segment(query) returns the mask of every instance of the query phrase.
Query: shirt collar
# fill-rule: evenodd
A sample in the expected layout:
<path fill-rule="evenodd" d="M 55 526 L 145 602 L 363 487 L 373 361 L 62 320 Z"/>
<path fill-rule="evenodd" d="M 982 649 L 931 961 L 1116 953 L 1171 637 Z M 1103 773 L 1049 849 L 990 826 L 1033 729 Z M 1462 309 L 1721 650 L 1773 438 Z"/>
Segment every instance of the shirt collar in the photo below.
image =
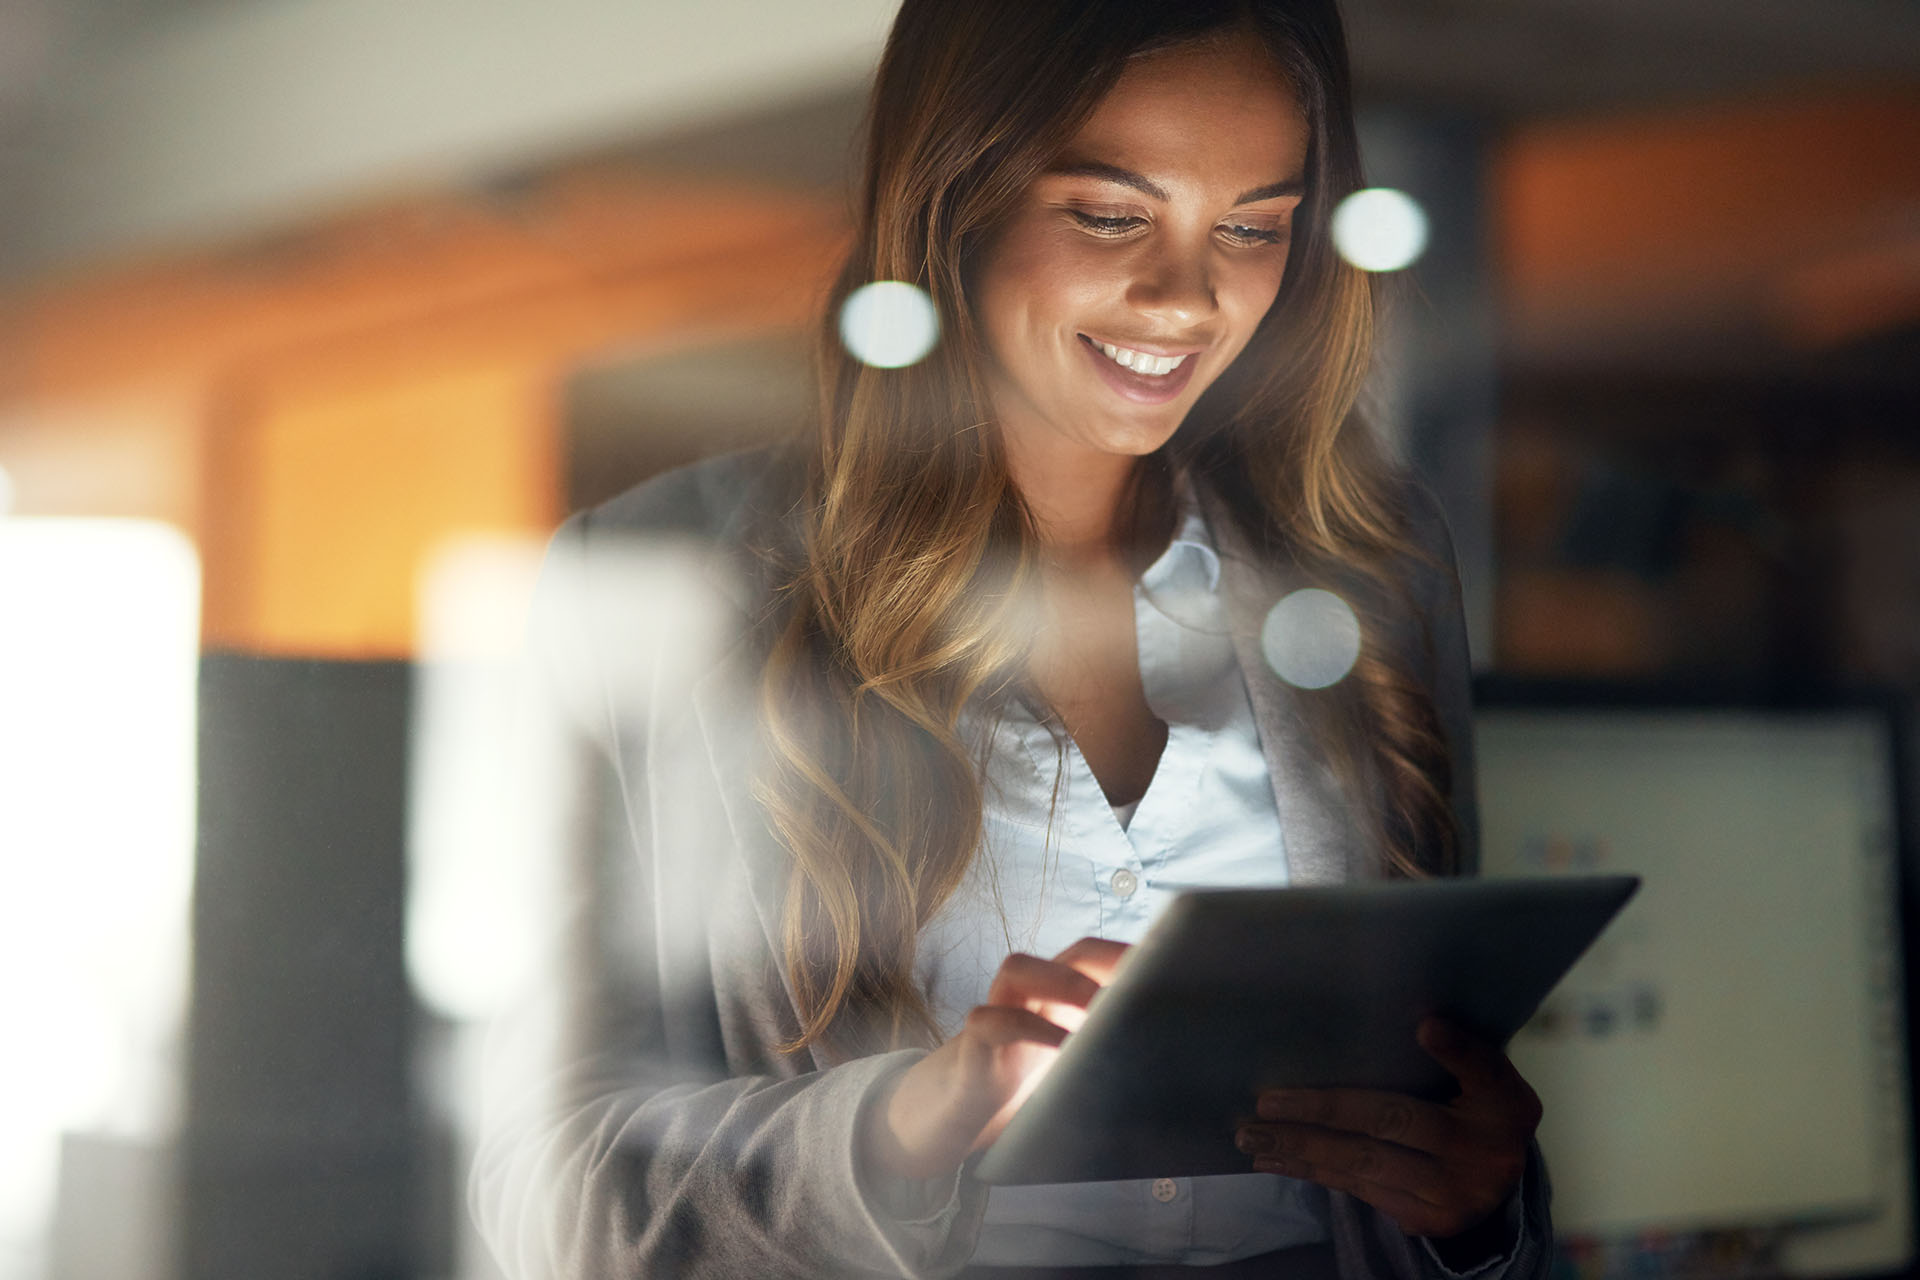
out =
<path fill-rule="evenodd" d="M 1141 582 L 1149 591 L 1178 587 L 1193 587 L 1204 581 L 1207 592 L 1217 592 L 1220 573 L 1220 559 L 1200 506 L 1191 477 L 1183 474 L 1177 480 L 1175 492 L 1177 506 L 1174 534 L 1166 550 L 1142 573 Z"/>

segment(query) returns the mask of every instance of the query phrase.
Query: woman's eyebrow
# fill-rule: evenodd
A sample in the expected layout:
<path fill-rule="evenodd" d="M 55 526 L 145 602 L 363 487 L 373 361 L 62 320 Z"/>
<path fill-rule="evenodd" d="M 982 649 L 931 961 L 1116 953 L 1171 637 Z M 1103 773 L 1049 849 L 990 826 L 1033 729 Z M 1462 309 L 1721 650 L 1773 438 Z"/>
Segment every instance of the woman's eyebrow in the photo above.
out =
<path fill-rule="evenodd" d="M 1144 176 L 1119 166 L 1097 161 L 1072 161 L 1051 166 L 1045 171 L 1049 175 L 1092 178 L 1130 187 L 1162 202 L 1171 199 L 1166 190 Z M 1271 198 L 1304 195 L 1305 180 L 1296 178 L 1253 188 L 1240 194 L 1233 203 L 1237 206 Z"/>
<path fill-rule="evenodd" d="M 1305 192 L 1305 183 L 1303 178 L 1295 178 L 1258 187 L 1242 193 L 1234 201 L 1235 206 L 1251 203 L 1262 200 L 1281 197 L 1302 197 Z"/>

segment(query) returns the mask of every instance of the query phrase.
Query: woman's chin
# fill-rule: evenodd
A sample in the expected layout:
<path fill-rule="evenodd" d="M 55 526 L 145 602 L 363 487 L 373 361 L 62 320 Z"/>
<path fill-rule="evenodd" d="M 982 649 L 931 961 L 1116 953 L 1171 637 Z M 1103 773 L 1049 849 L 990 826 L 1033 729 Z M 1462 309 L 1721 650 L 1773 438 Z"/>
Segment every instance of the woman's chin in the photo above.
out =
<path fill-rule="evenodd" d="M 1110 431 L 1104 433 L 1101 442 L 1102 451 L 1136 457 L 1141 457 L 1155 452 L 1167 443 L 1177 431 L 1179 423 L 1175 422 L 1163 428 L 1135 430 L 1115 433 Z"/>

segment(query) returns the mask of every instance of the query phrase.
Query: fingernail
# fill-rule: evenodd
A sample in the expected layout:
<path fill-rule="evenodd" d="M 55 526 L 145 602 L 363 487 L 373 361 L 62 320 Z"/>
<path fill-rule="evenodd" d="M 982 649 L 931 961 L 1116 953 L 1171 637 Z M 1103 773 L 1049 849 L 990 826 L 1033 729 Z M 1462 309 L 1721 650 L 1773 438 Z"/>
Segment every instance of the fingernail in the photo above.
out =
<path fill-rule="evenodd" d="M 1265 1131 L 1242 1128 L 1237 1131 L 1235 1141 L 1239 1150 L 1245 1154 L 1258 1155 L 1269 1153 L 1273 1148 L 1273 1136 Z"/>
<path fill-rule="evenodd" d="M 1277 1090 L 1266 1092 L 1259 1097 L 1256 1108 L 1259 1115 L 1266 1119 L 1279 1119 L 1284 1118 L 1296 1112 L 1304 1101 L 1304 1095 L 1295 1091 Z"/>

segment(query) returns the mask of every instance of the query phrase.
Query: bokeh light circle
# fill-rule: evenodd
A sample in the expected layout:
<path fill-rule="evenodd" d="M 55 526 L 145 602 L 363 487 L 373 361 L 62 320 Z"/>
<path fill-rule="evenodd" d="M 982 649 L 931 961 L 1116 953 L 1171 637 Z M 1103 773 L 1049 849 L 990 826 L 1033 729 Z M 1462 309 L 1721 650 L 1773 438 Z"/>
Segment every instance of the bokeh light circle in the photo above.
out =
<path fill-rule="evenodd" d="M 867 365 L 882 368 L 899 368 L 913 364 L 927 356 L 938 340 L 940 327 L 936 308 L 926 293 L 914 285 L 899 281 L 879 281 L 862 286 L 849 295 L 840 311 L 839 332 L 848 352 Z"/>
<path fill-rule="evenodd" d="M 1419 259 L 1428 243 L 1428 218 L 1419 203 L 1406 193 L 1390 188 L 1367 188 L 1349 195 L 1336 207 L 1330 226 L 1336 250 L 1353 265 L 1371 272 L 1399 271 Z"/>
<path fill-rule="evenodd" d="M 1349 674 L 1360 652 L 1361 628 L 1355 612 L 1340 596 L 1319 587 L 1294 591 L 1275 604 L 1266 617 L 1261 634 L 1261 648 L 1267 664 L 1280 678 L 1297 687 L 1307 689 L 1328 688 Z"/>

